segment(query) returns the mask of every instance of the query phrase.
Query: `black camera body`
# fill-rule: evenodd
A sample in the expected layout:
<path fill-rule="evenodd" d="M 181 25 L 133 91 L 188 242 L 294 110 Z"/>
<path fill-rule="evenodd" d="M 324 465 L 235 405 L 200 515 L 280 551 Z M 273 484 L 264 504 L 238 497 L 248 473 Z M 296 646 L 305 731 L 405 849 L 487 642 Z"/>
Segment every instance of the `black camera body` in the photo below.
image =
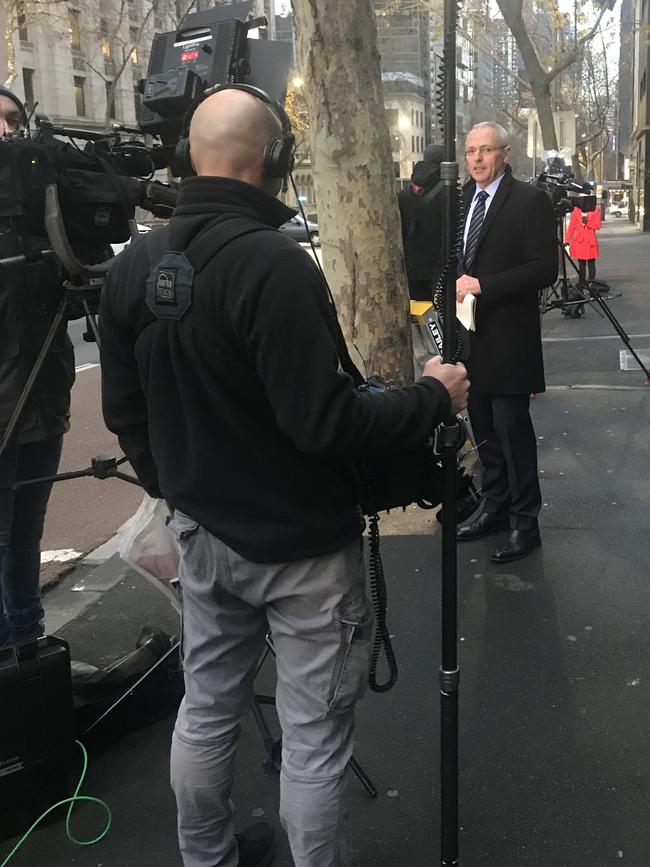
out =
<path fill-rule="evenodd" d="M 563 171 L 556 173 L 546 171 L 539 174 L 535 184 L 546 191 L 550 198 L 557 215 L 563 216 L 571 212 L 575 207 L 584 212 L 590 212 L 596 210 L 597 200 L 591 184 L 577 182 L 573 173 Z"/>

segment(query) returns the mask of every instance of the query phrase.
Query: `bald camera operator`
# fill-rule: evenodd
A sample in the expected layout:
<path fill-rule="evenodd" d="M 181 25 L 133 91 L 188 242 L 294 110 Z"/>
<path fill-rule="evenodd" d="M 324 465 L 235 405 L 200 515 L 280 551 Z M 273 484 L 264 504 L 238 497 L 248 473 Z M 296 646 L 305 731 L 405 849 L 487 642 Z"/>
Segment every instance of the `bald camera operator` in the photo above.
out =
<path fill-rule="evenodd" d="M 132 245 L 114 266 L 104 292 L 101 311 L 103 402 L 106 425 L 115 432 L 147 491 L 175 506 L 171 526 L 181 545 L 180 580 L 183 598 L 185 696 L 179 711 L 172 743 L 171 776 L 177 803 L 180 848 L 185 866 L 249 867 L 271 863 L 274 844 L 271 829 L 261 822 L 236 838 L 229 801 L 240 722 L 250 707 L 255 669 L 270 627 L 277 656 L 277 708 L 282 728 L 281 817 L 297 867 L 339 867 L 349 863 L 342 805 L 345 771 L 352 753 L 354 707 L 368 679 L 372 614 L 366 595 L 362 547 L 363 520 L 349 463 L 359 453 L 382 455 L 421 443 L 443 418 L 465 407 L 469 387 L 464 367 L 430 360 L 417 384 L 384 393 L 359 392 L 339 369 L 335 324 L 323 280 L 308 253 L 276 229 L 295 213 L 276 198 L 293 161 L 293 136 L 284 110 L 261 91 L 236 85 L 217 90 L 197 107 L 190 128 L 191 160 L 197 176 L 183 180 L 172 223 Z"/>
<path fill-rule="evenodd" d="M 0 458 L 0 648 L 30 642 L 43 634 L 43 611 L 39 586 L 40 544 L 51 484 L 28 485 L 15 492 L 6 488 L 16 482 L 55 474 L 59 464 L 63 434 L 69 427 L 70 390 L 74 381 L 74 353 L 64 322 L 56 335 L 12 436 Z M 8 265 L 0 269 L 0 443 L 50 327 L 62 295 L 62 276 L 55 264 L 36 258 L 28 263 Z M 0 258 L 12 257 L 48 247 L 46 239 L 33 237 L 19 216 L 0 216 Z M 19 98 L 6 88 L 0 86 L 0 134 L 4 140 L 20 134 L 26 122 L 25 110 Z M 11 147 L 10 143 L 0 143 L 0 147 Z"/>

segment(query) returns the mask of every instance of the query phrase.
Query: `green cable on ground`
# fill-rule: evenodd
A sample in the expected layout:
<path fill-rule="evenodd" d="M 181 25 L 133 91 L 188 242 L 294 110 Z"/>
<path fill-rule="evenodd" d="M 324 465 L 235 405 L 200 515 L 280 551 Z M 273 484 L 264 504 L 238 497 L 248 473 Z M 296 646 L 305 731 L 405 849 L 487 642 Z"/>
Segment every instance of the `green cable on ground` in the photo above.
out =
<path fill-rule="evenodd" d="M 12 850 L 0 864 L 0 867 L 5 867 L 36 828 L 52 811 L 64 805 L 69 804 L 66 820 L 66 833 L 69 840 L 74 843 L 81 846 L 89 846 L 97 843 L 105 837 L 111 828 L 112 818 L 111 810 L 107 803 L 97 797 L 78 795 L 84 780 L 88 766 L 88 754 L 83 744 L 79 741 L 75 741 L 79 746 L 83 755 L 83 769 L 74 793 L 71 797 L 60 801 L 51 806 L 35 820 L 31 827 L 25 833 Z M 92 802 L 102 807 L 107 814 L 107 822 L 103 831 L 92 840 L 84 841 L 75 838 L 70 829 L 70 825 L 74 804 L 81 801 Z"/>

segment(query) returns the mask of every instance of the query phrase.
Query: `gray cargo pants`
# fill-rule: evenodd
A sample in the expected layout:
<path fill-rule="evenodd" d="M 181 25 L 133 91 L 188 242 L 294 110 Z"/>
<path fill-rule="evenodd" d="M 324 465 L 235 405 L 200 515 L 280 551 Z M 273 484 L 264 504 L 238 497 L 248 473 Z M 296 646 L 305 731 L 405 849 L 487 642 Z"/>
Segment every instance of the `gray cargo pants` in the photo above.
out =
<path fill-rule="evenodd" d="M 296 867 L 347 867 L 349 863 L 345 828 L 344 775 L 351 756 L 355 703 L 364 692 L 368 675 L 372 621 L 371 608 L 365 594 L 365 577 L 361 539 L 331 555 L 288 563 L 258 564 L 245 560 L 183 513 L 176 511 L 170 525 L 181 545 L 180 583 L 182 588 L 185 695 L 178 713 L 171 749 L 171 781 L 177 802 L 179 843 L 185 867 L 236 867 L 238 858 L 230 805 L 235 753 L 240 724 L 250 707 L 255 669 L 270 627 L 277 656 L 277 709 L 283 735 L 280 818 L 288 835 Z"/>

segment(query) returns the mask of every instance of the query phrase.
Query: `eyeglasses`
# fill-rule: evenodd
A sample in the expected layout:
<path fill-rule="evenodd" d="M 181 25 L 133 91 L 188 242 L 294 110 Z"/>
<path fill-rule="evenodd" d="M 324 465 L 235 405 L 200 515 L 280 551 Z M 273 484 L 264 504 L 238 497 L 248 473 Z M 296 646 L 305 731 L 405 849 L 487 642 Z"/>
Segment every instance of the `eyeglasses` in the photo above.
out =
<path fill-rule="evenodd" d="M 509 146 L 507 145 L 503 146 L 482 146 L 478 148 L 469 148 L 465 150 L 465 157 L 472 157 L 479 153 L 483 156 L 487 156 L 496 150 L 503 149 Z"/>

